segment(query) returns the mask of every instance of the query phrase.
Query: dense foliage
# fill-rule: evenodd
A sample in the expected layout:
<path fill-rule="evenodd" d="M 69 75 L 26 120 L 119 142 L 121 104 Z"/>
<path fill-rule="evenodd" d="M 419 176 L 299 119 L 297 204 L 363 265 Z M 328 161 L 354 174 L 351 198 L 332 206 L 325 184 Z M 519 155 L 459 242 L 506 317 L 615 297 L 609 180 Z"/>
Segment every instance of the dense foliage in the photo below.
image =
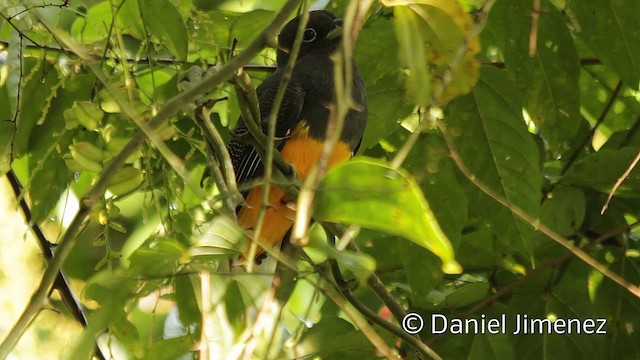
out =
<path fill-rule="evenodd" d="M 228 267 L 244 247 L 245 237 L 228 211 L 228 186 L 215 179 L 198 184 L 207 165 L 221 160 L 206 153 L 206 134 L 215 128 L 225 141 L 241 113 L 236 87 L 240 65 L 256 85 L 273 69 L 275 50 L 268 46 L 242 64 L 243 54 L 271 44 L 277 31 L 263 33 L 284 5 L 295 10 L 299 2 L 278 0 L 232 1 L 176 0 L 5 0 L 0 5 L 0 173 L 12 178 L 34 229 L 48 228 L 41 237 L 48 265 L 40 289 L 21 318 L 31 320 L 47 303 L 50 286 L 58 290 L 51 301 L 66 316 L 74 316 L 70 287 L 54 279 L 59 269 L 83 290 L 77 294 L 88 313 L 87 325 L 65 353 L 70 359 L 87 358 L 94 351 L 98 334 L 114 357 L 152 359 L 197 355 L 213 358 L 327 358 L 424 357 L 429 348 L 445 359 L 585 358 L 631 359 L 640 357 L 640 249 L 636 227 L 640 216 L 640 35 L 640 3 L 636 0 L 443 0 L 325 1 L 327 8 L 354 24 L 357 37 L 353 54 L 368 88 L 369 121 L 359 154 L 351 162 L 329 172 L 319 186 L 312 186 L 314 224 L 304 234 L 306 256 L 282 259 L 289 283 L 271 291 L 271 277 Z M 518 315 L 538 319 L 606 319 L 606 334 L 513 334 L 513 321 Z M 508 331 L 431 334 L 431 314 L 444 314 L 447 319 L 507 319 Z M 400 330 L 404 312 L 419 313 L 426 321 L 418 340 Z M 4 357 L 26 328 L 28 320 L 2 332 Z M 202 125 L 202 105 L 211 106 L 212 129 Z M 198 88 L 199 76 L 207 76 L 210 86 Z"/>

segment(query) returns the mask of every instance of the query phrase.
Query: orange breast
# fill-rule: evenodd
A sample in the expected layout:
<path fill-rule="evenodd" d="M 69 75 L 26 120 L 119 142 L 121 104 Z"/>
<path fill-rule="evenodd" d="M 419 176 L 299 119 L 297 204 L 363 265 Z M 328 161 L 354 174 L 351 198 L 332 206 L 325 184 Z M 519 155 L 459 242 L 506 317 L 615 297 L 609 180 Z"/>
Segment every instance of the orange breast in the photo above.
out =
<path fill-rule="evenodd" d="M 297 126 L 281 150 L 282 157 L 294 166 L 297 176 L 302 179 L 306 178 L 311 169 L 321 156 L 324 143 L 309 136 L 308 128 L 303 126 Z M 292 225 L 295 214 L 287 205 L 288 200 L 280 188 L 273 184 L 269 191 L 269 205 L 266 211 L 264 222 L 260 237 L 261 243 L 272 246 L 279 245 Z M 246 199 L 246 205 L 241 208 L 238 214 L 238 223 L 252 235 L 256 224 L 260 208 L 263 186 L 257 186 L 250 191 Z M 328 166 L 331 167 L 347 160 L 351 157 L 352 152 L 348 145 L 342 142 L 338 142 L 329 160 Z M 257 254 L 263 253 L 263 249 L 259 248 Z"/>

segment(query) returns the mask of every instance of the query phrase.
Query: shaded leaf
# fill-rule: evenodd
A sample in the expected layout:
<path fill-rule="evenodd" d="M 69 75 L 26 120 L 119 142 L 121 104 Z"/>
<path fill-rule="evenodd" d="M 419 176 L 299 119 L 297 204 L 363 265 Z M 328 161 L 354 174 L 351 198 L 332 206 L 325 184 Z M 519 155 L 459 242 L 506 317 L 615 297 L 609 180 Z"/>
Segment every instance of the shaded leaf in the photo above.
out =
<path fill-rule="evenodd" d="M 567 236 L 574 235 L 580 228 L 585 217 L 586 205 L 586 200 L 583 191 L 578 188 L 559 185 L 552 192 L 548 194 L 541 208 L 541 222 L 548 226 L 553 230 L 563 236 Z"/>
<path fill-rule="evenodd" d="M 381 140 L 400 127 L 400 122 L 405 118 L 410 115 L 414 107 L 405 100 L 406 89 L 399 85 L 400 80 L 398 75 L 389 74 L 385 76 L 376 82 L 376 84 L 367 88 L 368 117 L 367 124 L 361 146 L 363 150 L 373 147 Z"/>
<path fill-rule="evenodd" d="M 316 356 L 322 358 L 340 359 L 347 358 L 371 358 L 375 357 L 375 353 L 365 337 L 361 332 L 354 329 L 353 325 L 342 319 L 337 317 L 324 317 L 321 322 L 315 325 L 304 335 L 296 349 L 299 353 L 295 356 L 300 357 L 303 353 L 305 357 Z"/>
<path fill-rule="evenodd" d="M 565 174 L 560 181 L 563 183 L 568 184 L 587 187 L 605 193 L 609 193 L 617 181 L 629 167 L 639 151 L 637 148 L 626 147 L 617 150 L 607 149 L 602 150 L 584 157 L 576 162 Z M 615 196 L 624 197 L 636 198 L 640 197 L 640 169 L 637 165 L 616 191 Z"/>
<path fill-rule="evenodd" d="M 521 115 L 521 105 L 513 84 L 504 71 L 485 66 L 482 71 L 481 79 L 471 94 L 455 100 L 449 105 L 446 120 L 449 124 L 449 132 L 453 134 L 457 150 L 465 163 L 476 177 L 499 194 L 533 216 L 537 216 L 539 209 L 539 195 L 542 179 L 540 170 L 538 149 L 527 129 Z M 470 213 L 483 219 L 490 224 L 493 232 L 499 237 L 503 248 L 530 256 L 533 247 L 531 243 L 535 233 L 531 227 L 517 218 L 511 211 L 490 198 L 473 186 L 468 185 L 468 197 L 470 204 Z"/>
<path fill-rule="evenodd" d="M 640 83 L 640 33 L 636 31 L 640 20 L 640 3 L 633 0 L 594 0 L 590 1 L 574 0 L 569 0 L 568 4 L 579 23 L 578 33 L 608 68 L 612 69 L 632 88 L 637 90 Z"/>
<path fill-rule="evenodd" d="M 578 84 L 579 74 L 579 59 L 570 33 L 560 13 L 549 2 L 544 2 L 540 12 L 535 55 L 529 56 L 529 35 L 532 30 L 530 21 L 523 21 L 532 11 L 531 4 L 516 0 L 512 0 L 504 9 L 504 26 L 505 38 L 504 55 L 507 68 L 515 79 L 518 89 L 522 95 L 525 106 L 532 120 L 541 131 L 552 152 L 558 154 L 566 151 L 579 126 L 580 118 L 580 108 Z"/>

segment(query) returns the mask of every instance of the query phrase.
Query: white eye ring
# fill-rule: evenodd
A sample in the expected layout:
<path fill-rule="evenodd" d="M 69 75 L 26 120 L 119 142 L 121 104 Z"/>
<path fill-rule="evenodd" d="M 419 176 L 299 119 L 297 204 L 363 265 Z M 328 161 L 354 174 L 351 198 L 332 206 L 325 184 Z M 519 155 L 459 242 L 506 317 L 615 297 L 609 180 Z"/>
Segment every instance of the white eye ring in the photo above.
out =
<path fill-rule="evenodd" d="M 315 29 L 311 28 L 306 28 L 304 31 L 303 38 L 303 42 L 306 43 L 313 42 L 317 37 L 317 33 Z"/>

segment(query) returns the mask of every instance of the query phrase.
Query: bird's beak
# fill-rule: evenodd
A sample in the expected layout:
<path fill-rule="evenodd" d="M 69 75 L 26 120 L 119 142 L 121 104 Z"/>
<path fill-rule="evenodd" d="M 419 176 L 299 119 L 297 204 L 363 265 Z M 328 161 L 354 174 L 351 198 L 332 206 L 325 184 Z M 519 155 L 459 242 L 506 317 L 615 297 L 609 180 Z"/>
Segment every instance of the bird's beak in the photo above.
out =
<path fill-rule="evenodd" d="M 338 18 L 333 21 L 335 28 L 326 35 L 326 39 L 332 40 L 341 37 L 343 32 L 343 20 Z"/>

